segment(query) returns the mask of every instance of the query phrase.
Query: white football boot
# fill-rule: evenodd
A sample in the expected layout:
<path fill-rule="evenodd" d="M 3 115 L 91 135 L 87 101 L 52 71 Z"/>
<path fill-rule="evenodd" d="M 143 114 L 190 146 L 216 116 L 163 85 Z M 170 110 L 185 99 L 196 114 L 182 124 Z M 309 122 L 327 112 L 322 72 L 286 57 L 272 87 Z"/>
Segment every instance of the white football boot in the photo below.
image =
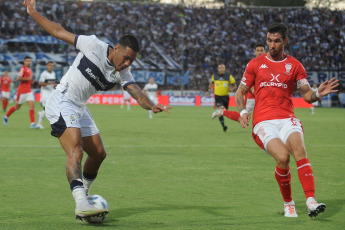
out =
<path fill-rule="evenodd" d="M 306 202 L 306 203 L 308 210 L 308 215 L 311 217 L 315 217 L 320 213 L 324 212 L 326 208 L 326 205 L 323 203 L 317 203 L 317 202 L 314 197 L 309 197 Z"/>
<path fill-rule="evenodd" d="M 105 216 L 108 212 L 108 210 L 106 209 L 99 209 L 97 208 L 87 200 L 86 199 L 82 201 L 81 201 L 76 204 L 76 208 L 75 213 L 76 219 L 82 220 L 86 219 L 90 217 L 100 217 Z"/>
<path fill-rule="evenodd" d="M 287 217 L 298 217 L 298 216 L 295 209 L 295 204 L 293 200 L 289 202 L 284 202 L 284 216 Z"/>
<path fill-rule="evenodd" d="M 223 110 L 224 112 L 225 108 L 218 108 L 220 109 L 216 109 L 212 114 L 212 119 L 216 119 L 214 118 L 219 117 L 223 115 Z"/>

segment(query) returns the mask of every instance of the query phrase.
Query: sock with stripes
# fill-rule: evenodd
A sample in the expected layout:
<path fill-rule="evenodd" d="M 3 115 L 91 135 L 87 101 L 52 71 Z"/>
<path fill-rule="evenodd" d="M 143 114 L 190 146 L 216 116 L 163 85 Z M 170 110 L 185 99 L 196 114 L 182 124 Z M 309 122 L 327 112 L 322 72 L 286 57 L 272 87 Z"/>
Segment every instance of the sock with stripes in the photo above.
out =
<path fill-rule="evenodd" d="M 315 197 L 315 190 L 314 175 L 312 170 L 311 165 L 308 159 L 306 158 L 305 158 L 298 161 L 297 162 L 297 167 L 299 179 L 300 181 L 305 194 L 306 198 L 311 197 Z"/>
<path fill-rule="evenodd" d="M 289 168 L 285 169 L 279 168 L 277 165 L 275 171 L 275 176 L 277 181 L 280 188 L 281 193 L 284 201 L 287 202 L 288 202 L 292 201 L 291 192 L 291 176 Z"/>

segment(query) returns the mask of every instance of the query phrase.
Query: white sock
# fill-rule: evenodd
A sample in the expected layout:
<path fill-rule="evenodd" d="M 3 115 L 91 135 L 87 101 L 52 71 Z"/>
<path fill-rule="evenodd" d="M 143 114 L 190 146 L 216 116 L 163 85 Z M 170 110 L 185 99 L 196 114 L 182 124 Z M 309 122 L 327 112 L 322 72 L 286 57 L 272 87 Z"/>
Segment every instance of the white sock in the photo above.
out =
<path fill-rule="evenodd" d="M 91 187 L 91 186 L 95 180 L 89 180 L 84 177 L 83 178 L 83 183 L 85 190 L 86 196 L 90 195 L 89 194 L 89 191 Z"/>
<path fill-rule="evenodd" d="M 130 102 L 127 102 L 127 110 L 130 110 Z"/>
<path fill-rule="evenodd" d="M 86 200 L 86 194 L 85 189 L 81 184 L 79 187 L 79 185 L 73 188 L 75 189 L 72 190 L 72 194 L 75 200 L 76 204 L 77 204 L 85 200 Z M 77 181 L 82 182 L 82 180 L 81 179 L 77 179 Z"/>
<path fill-rule="evenodd" d="M 45 111 L 43 110 L 39 112 L 38 113 L 38 124 L 41 124 L 45 116 Z"/>
<path fill-rule="evenodd" d="M 152 118 L 153 114 L 152 110 L 148 110 L 149 114 L 149 118 Z"/>

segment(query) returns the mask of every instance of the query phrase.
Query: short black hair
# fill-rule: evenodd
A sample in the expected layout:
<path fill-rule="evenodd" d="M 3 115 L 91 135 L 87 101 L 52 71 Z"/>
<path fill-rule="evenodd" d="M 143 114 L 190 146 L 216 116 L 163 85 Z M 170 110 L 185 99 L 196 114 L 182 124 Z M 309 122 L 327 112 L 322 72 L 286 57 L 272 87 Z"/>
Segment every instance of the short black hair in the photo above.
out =
<path fill-rule="evenodd" d="M 259 43 L 255 44 L 254 50 L 255 49 L 258 47 L 262 47 L 265 48 L 265 45 L 262 43 Z"/>
<path fill-rule="evenodd" d="M 124 47 L 128 47 L 132 49 L 133 51 L 138 52 L 140 51 L 140 47 L 138 39 L 134 36 L 129 34 L 126 34 L 121 37 L 118 43 L 120 45 Z"/>
<path fill-rule="evenodd" d="M 288 33 L 288 28 L 285 24 L 279 23 L 274 23 L 270 25 L 269 25 L 267 29 L 267 32 L 270 33 L 279 33 L 281 34 L 283 39 L 285 39 L 287 37 Z"/>
<path fill-rule="evenodd" d="M 50 64 L 50 63 L 54 64 L 54 62 L 53 61 L 49 61 L 45 64 Z"/>
<path fill-rule="evenodd" d="M 24 60 L 28 59 L 32 59 L 31 58 L 30 56 L 25 56 Z"/>

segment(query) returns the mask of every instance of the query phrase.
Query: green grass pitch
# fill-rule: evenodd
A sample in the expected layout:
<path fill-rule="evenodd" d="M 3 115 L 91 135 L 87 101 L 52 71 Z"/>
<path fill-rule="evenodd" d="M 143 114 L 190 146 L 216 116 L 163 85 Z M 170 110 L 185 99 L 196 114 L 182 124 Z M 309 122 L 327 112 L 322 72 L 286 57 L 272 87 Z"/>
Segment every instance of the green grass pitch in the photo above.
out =
<path fill-rule="evenodd" d="M 316 186 L 316 199 L 327 204 L 327 210 L 316 218 L 311 219 L 307 214 L 304 194 L 298 179 L 295 161 L 291 158 L 292 188 L 293 196 L 299 218 L 286 218 L 282 217 L 283 203 L 274 175 L 275 161 L 254 143 L 251 136 L 251 128 L 243 129 L 236 123 L 227 119 L 228 131 L 224 134 L 218 120 L 211 120 L 212 107 L 174 107 L 169 114 L 154 114 L 154 119 L 148 119 L 148 112 L 135 105 L 128 111 L 117 106 L 101 105 L 92 105 L 88 106 L 97 124 L 107 152 L 107 157 L 91 190 L 91 194 L 99 194 L 106 198 L 110 207 L 110 212 L 102 225 L 93 225 L 75 220 L 74 213 L 75 205 L 65 175 L 65 155 L 56 138 L 50 136 L 50 128 L 46 119 L 44 122 L 45 130 L 29 130 L 28 105 L 24 105 L 10 117 L 8 128 L 0 124 L 0 229 L 74 229 L 230 229 L 344 229 L 345 179 L 344 159 L 345 149 L 345 109 L 317 108 L 314 116 L 308 109 L 295 109 L 296 116 L 302 121 L 305 132 L 305 142 L 309 158 L 314 171 Z M 41 107 L 36 104 L 36 113 Z"/>

